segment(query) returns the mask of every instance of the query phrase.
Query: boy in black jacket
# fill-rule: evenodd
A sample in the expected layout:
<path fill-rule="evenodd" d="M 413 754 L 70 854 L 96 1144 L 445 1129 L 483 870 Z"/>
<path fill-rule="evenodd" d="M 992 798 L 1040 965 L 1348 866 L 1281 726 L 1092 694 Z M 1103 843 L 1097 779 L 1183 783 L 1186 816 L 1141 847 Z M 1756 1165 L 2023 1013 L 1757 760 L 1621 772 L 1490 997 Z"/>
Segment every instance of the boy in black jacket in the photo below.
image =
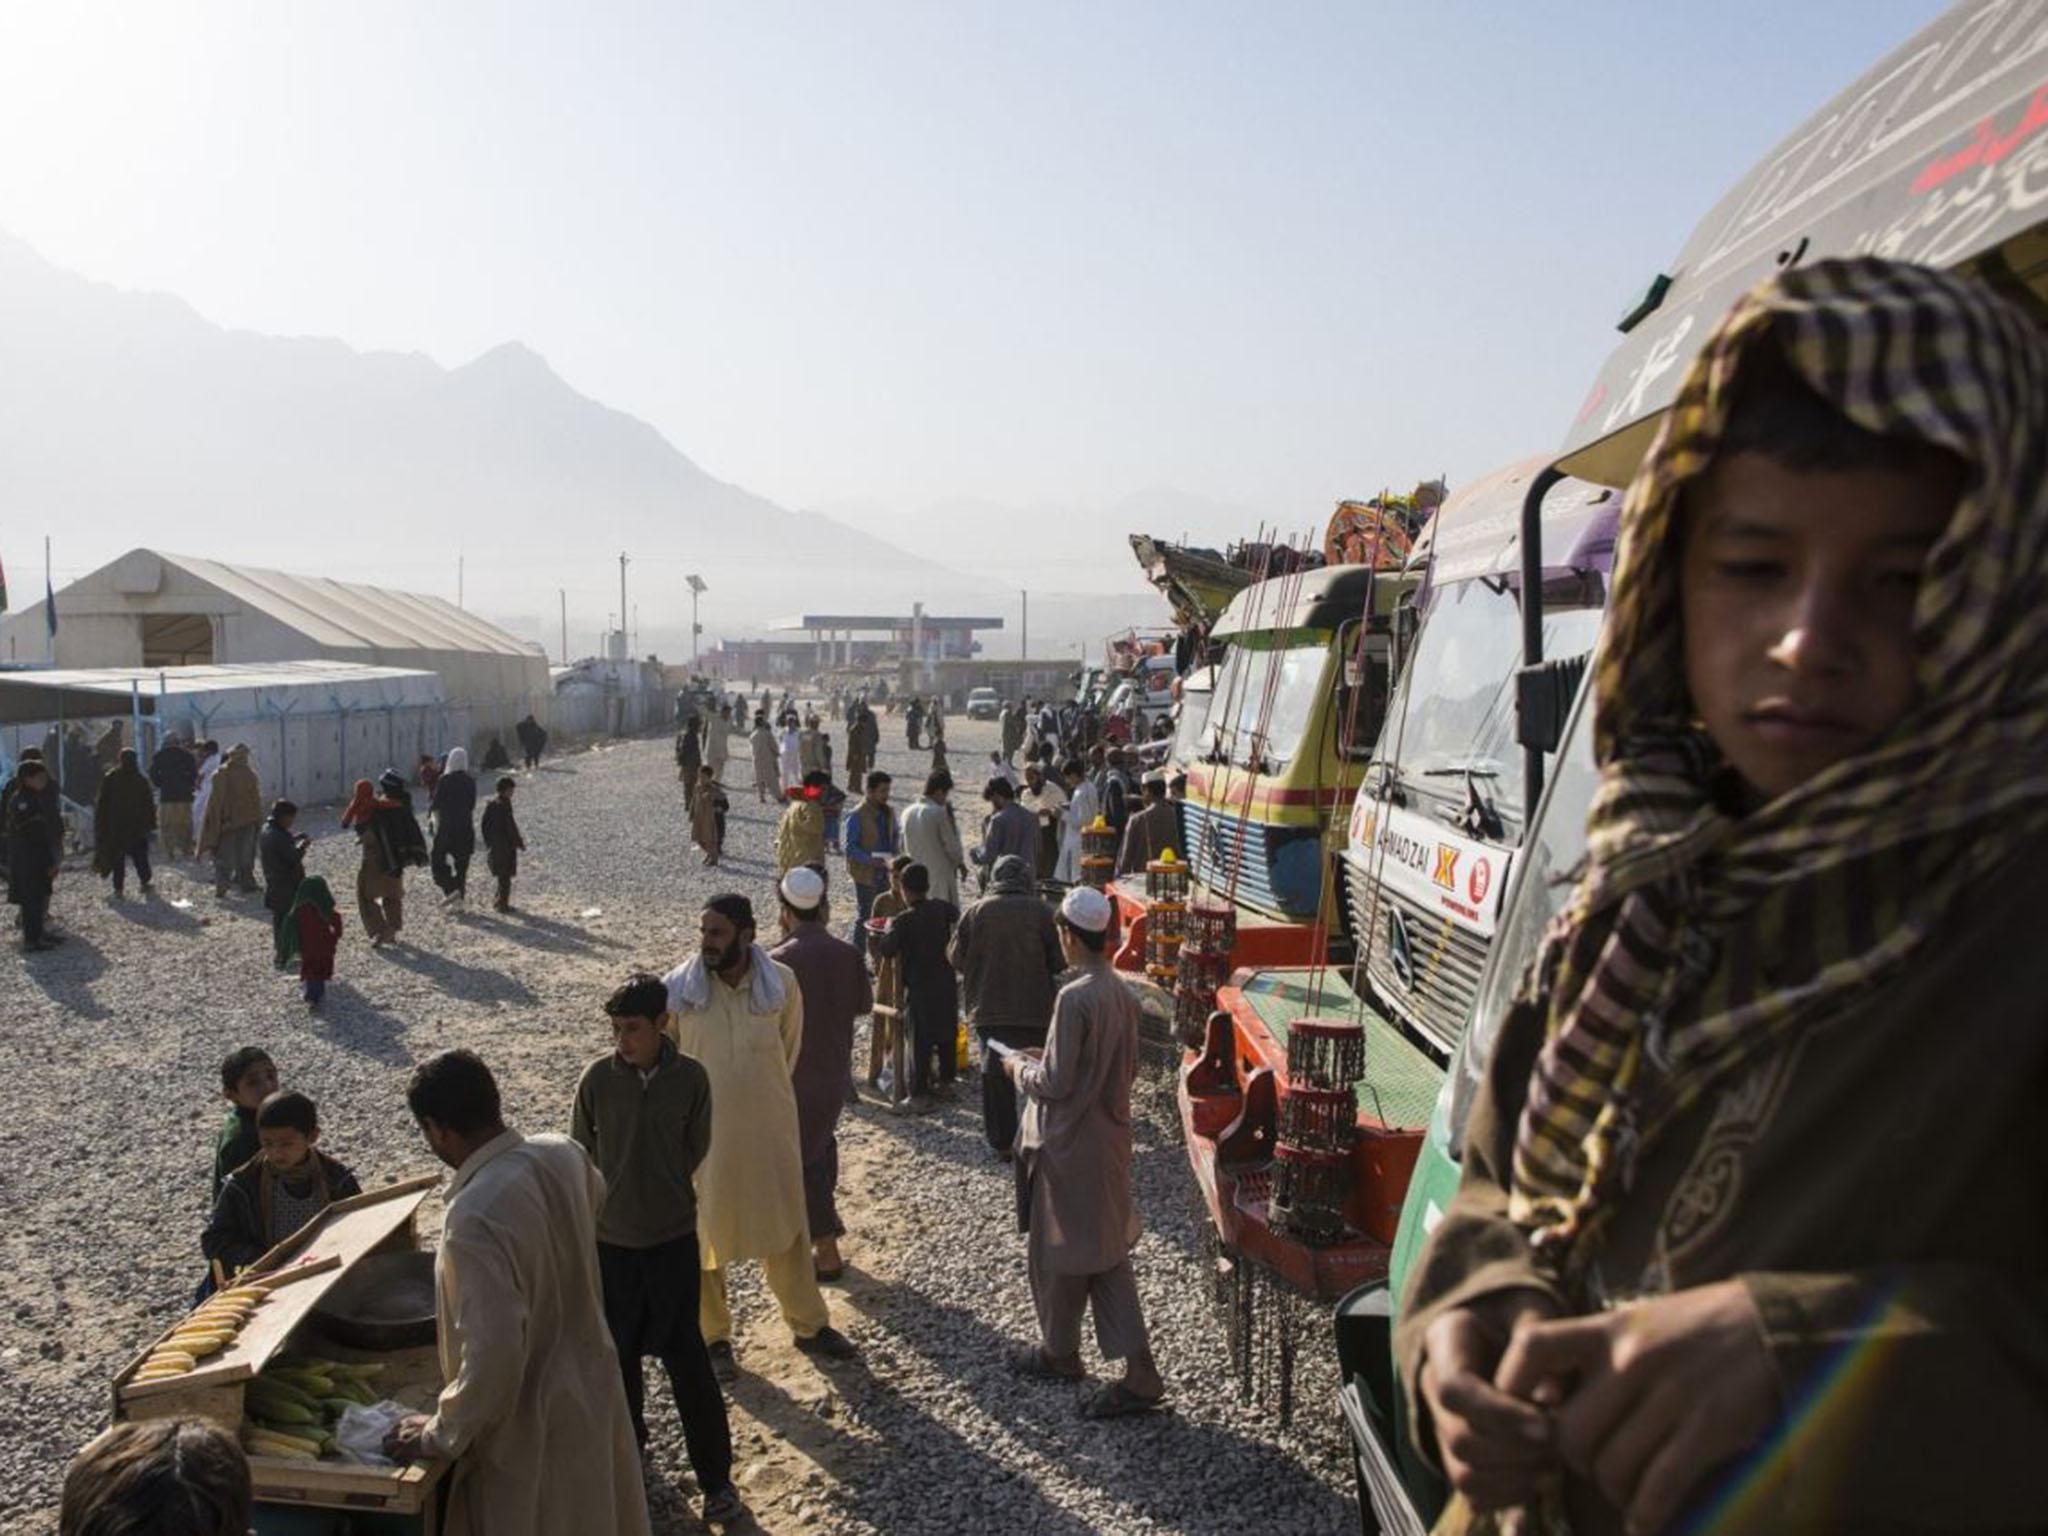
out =
<path fill-rule="evenodd" d="M 202 1250 L 209 1262 L 217 1259 L 230 1278 L 302 1227 L 328 1205 L 362 1193 L 357 1179 L 346 1167 L 318 1150 L 320 1135 L 316 1106 L 308 1096 L 295 1092 L 277 1092 L 265 1098 L 256 1115 L 260 1152 L 227 1176 L 202 1239 Z"/>

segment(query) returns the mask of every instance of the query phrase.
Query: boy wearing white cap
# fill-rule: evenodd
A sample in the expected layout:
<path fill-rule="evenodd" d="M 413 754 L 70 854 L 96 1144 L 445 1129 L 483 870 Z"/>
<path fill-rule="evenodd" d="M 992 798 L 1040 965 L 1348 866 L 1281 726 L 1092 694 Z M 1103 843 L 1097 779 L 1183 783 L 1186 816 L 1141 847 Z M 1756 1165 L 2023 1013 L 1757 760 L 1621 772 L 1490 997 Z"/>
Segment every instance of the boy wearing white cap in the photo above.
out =
<path fill-rule="evenodd" d="M 1042 1336 L 1040 1344 L 1011 1352 L 1010 1365 L 1028 1375 L 1071 1381 L 1085 1374 L 1079 1351 L 1082 1311 L 1092 1305 L 1098 1346 L 1106 1359 L 1125 1361 L 1124 1377 L 1090 1396 L 1082 1410 L 1091 1419 L 1146 1412 L 1162 1400 L 1165 1388 L 1151 1354 L 1130 1255 L 1141 1231 L 1133 1190 L 1130 1097 L 1138 1053 L 1139 1006 L 1110 967 L 1105 945 L 1113 911 L 1102 892 L 1082 885 L 1067 893 L 1058 917 L 1063 958 L 1080 974 L 1059 993 L 1043 1054 L 1011 1054 L 1005 1066 L 1025 1101 L 1016 1162 L 1020 1215 L 1028 1235 L 1026 1263 Z"/>

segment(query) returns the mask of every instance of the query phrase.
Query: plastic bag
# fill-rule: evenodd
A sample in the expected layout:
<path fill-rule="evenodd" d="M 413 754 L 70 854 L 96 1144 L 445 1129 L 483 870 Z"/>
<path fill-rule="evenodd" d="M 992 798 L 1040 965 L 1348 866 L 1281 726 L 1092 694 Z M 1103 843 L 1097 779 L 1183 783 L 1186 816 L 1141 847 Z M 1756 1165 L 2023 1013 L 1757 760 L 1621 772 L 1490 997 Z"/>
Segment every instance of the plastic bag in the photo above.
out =
<path fill-rule="evenodd" d="M 394 1426 L 415 1411 L 388 1399 L 366 1406 L 352 1406 L 345 1411 L 334 1429 L 334 1438 L 342 1459 L 368 1466 L 389 1467 L 397 1464 L 383 1452 L 385 1438 Z"/>

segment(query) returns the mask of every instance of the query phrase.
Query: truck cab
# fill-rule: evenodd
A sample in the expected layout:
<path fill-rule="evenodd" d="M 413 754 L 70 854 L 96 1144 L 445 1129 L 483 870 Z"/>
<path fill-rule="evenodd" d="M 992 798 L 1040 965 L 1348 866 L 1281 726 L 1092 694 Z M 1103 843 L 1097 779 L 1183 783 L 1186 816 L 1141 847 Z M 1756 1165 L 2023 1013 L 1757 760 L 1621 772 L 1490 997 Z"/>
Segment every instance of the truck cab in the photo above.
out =
<path fill-rule="evenodd" d="M 1406 661 L 1350 817 L 1342 864 L 1345 905 L 1363 992 L 1440 1062 L 1456 1050 L 1494 936 L 1528 818 L 1515 739 L 1515 673 L 1521 647 L 1522 605 L 1518 528 L 1522 499 L 1544 463 L 1533 459 L 1487 476 L 1447 500 L 1409 558 L 1409 573 L 1416 583 Z M 1600 626 L 1620 497 L 1608 489 L 1566 479 L 1544 498 L 1543 620 L 1547 655 L 1584 658 Z"/>

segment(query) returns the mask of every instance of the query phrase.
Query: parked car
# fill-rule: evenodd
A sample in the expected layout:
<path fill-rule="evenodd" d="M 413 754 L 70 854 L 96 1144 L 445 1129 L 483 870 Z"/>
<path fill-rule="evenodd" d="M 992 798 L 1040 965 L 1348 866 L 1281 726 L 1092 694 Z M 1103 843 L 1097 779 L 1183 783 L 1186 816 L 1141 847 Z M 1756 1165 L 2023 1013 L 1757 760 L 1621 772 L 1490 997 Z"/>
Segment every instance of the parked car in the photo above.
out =
<path fill-rule="evenodd" d="M 972 720 L 992 720 L 998 717 L 1003 706 L 1003 701 L 995 689 L 987 687 L 976 687 L 969 692 L 966 708 L 967 717 Z"/>

